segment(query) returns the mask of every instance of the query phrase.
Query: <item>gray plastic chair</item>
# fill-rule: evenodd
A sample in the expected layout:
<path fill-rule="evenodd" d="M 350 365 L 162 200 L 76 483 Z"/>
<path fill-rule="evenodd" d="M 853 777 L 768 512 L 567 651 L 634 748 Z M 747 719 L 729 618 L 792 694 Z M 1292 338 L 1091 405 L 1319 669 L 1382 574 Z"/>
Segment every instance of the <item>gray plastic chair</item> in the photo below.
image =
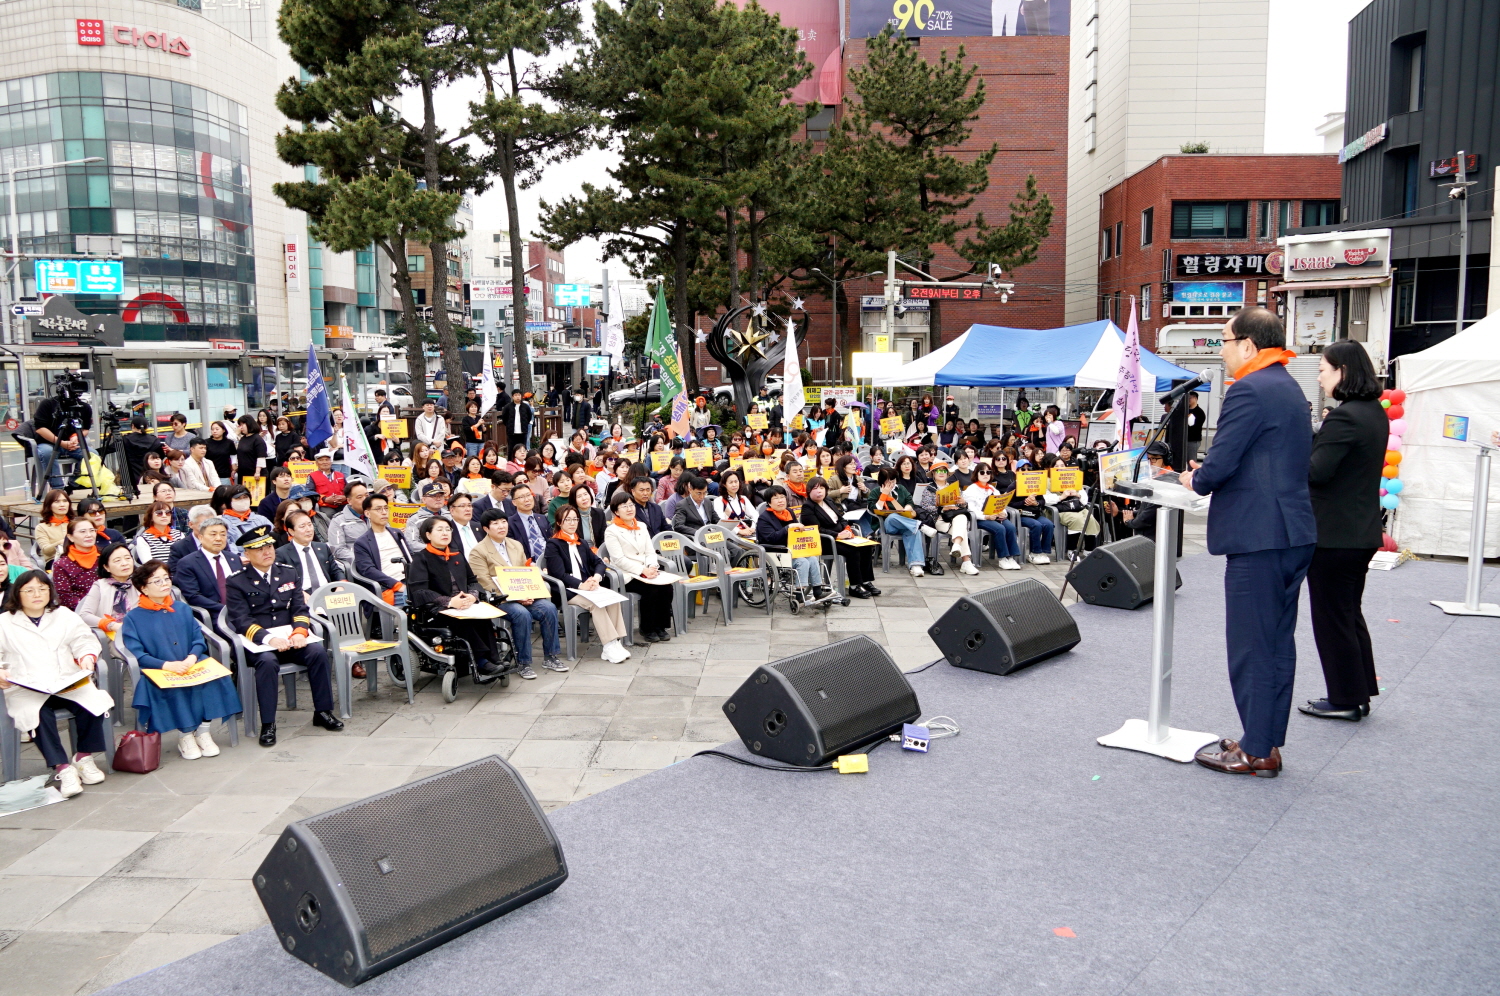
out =
<path fill-rule="evenodd" d="M 770 586 L 765 549 L 759 545 L 739 537 L 730 529 L 721 524 L 700 526 L 694 537 L 694 546 L 719 560 L 724 565 L 723 572 L 731 595 L 725 602 L 726 618 L 730 618 L 741 597 L 740 584 L 758 580 L 766 596 L 763 604 L 769 617 L 773 614 L 772 600 L 769 594 Z M 737 559 L 745 558 L 736 554 L 750 554 L 757 561 L 752 569 L 738 573 L 729 573 Z"/>
<path fill-rule="evenodd" d="M 228 642 L 207 627 L 202 627 L 210 656 L 223 663 L 231 658 L 231 651 Z M 129 670 L 132 689 L 141 680 L 139 661 L 121 642 L 113 644 L 113 651 L 124 666 L 121 670 Z M 241 713 L 234 716 L 225 717 L 222 722 L 227 729 L 231 746 L 239 746 L 239 729 L 237 718 Z M 137 715 L 134 725 L 135 729 L 140 729 L 140 721 Z M 123 709 L 123 701 L 117 697 L 117 705 Z"/>
<path fill-rule="evenodd" d="M 702 580 L 689 580 L 692 566 L 697 563 L 700 557 L 713 557 L 706 550 L 691 562 L 687 554 L 687 545 L 692 542 L 687 536 L 673 532 L 662 532 L 652 538 L 653 546 L 659 557 L 667 561 L 669 571 L 680 575 L 685 579 L 673 584 L 673 613 L 675 636 L 686 634 L 690 606 L 694 600 L 690 595 L 700 591 L 717 591 L 722 597 L 726 579 L 722 572 L 715 570 L 713 576 Z"/>
<path fill-rule="evenodd" d="M 227 641 L 233 652 L 234 668 L 242 704 L 245 733 L 250 736 L 258 736 L 258 703 L 254 669 L 247 661 L 246 640 L 240 634 L 235 634 L 227 619 L 227 608 L 222 608 L 218 617 L 219 632 L 226 635 Z M 305 666 L 280 661 L 279 672 L 282 678 L 288 710 L 296 710 L 296 675 L 306 672 Z"/>
<path fill-rule="evenodd" d="M 405 612 L 388 605 L 353 580 L 331 582 L 316 589 L 307 601 L 310 612 L 324 621 L 331 634 L 328 650 L 340 701 L 342 719 L 350 719 L 352 696 L 352 668 L 356 663 L 369 662 L 366 679 L 368 694 L 375 695 L 377 691 L 377 661 L 401 659 L 408 704 L 414 703 L 413 664 L 407 651 L 407 622 Z M 388 620 L 394 627 L 394 636 L 381 642 L 395 642 L 392 648 L 359 652 L 349 649 L 371 638 L 365 620 L 373 617 Z M 372 617 L 367 617 L 365 607 L 373 611 Z"/>
<path fill-rule="evenodd" d="M 18 777 L 21 746 L 20 731 L 16 729 L 5 706 L 4 692 L 0 689 L 0 772 L 6 782 L 13 781 Z M 103 718 L 106 722 L 106 762 L 112 765 L 116 743 L 115 730 L 118 725 L 120 702 L 116 697 L 114 709 L 106 711 Z M 111 660 L 102 653 L 96 662 L 96 682 L 107 690 L 114 686 L 114 678 L 112 674 Z M 69 714 L 69 734 L 73 753 L 77 751 L 78 738 L 75 723 Z"/>

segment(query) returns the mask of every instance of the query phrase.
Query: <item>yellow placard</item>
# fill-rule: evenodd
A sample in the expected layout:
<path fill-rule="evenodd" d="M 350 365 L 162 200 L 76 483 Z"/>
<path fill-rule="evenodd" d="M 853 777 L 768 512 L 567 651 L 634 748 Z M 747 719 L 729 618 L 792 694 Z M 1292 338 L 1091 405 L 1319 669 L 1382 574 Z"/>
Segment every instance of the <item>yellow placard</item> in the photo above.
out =
<path fill-rule="evenodd" d="M 881 418 L 879 424 L 882 435 L 889 436 L 900 436 L 903 432 L 905 427 L 902 418 L 898 415 Z"/>
<path fill-rule="evenodd" d="M 744 458 L 740 456 L 733 456 L 729 458 L 729 468 L 735 470 L 742 469 L 744 462 Z"/>
<path fill-rule="evenodd" d="M 1019 471 L 1016 476 L 1017 480 L 1015 493 L 1022 497 L 1038 496 L 1044 494 L 1047 489 L 1047 471 Z"/>
<path fill-rule="evenodd" d="M 789 428 L 794 431 L 801 431 L 805 426 L 805 418 L 800 412 L 792 416 L 789 424 Z"/>
<path fill-rule="evenodd" d="M 380 435 L 388 439 L 399 440 L 408 438 L 408 423 L 402 419 L 381 419 L 380 424 Z"/>
<path fill-rule="evenodd" d="M 768 416 L 762 413 L 753 413 L 746 416 L 746 422 L 749 427 L 753 429 L 762 430 L 768 428 L 769 424 Z"/>
<path fill-rule="evenodd" d="M 775 465 L 773 461 L 761 459 L 744 461 L 742 469 L 746 478 L 750 480 L 773 480 Z"/>
<path fill-rule="evenodd" d="M 709 530 L 703 534 L 705 543 L 710 544 L 720 543 L 724 542 L 724 534 L 718 530 Z"/>
<path fill-rule="evenodd" d="M 1050 472 L 1050 489 L 1054 492 L 1077 491 L 1083 488 L 1083 472 L 1081 468 L 1063 467 L 1053 467 Z"/>
<path fill-rule="evenodd" d="M 495 569 L 496 584 L 508 598 L 520 600 L 551 597 L 539 567 L 506 567 L 502 566 Z"/>
<path fill-rule="evenodd" d="M 658 548 L 660 552 L 669 553 L 675 553 L 682 551 L 682 543 L 678 538 L 662 536 L 658 541 Z"/>
<path fill-rule="evenodd" d="M 221 678 L 231 676 L 229 670 L 213 658 L 201 658 L 183 674 L 175 674 L 159 668 L 141 668 L 141 673 L 161 688 L 168 689 L 191 687 Z"/>
<path fill-rule="evenodd" d="M 955 482 L 944 487 L 938 490 L 935 496 L 937 505 L 940 507 L 956 504 L 961 500 L 961 490 L 959 484 Z"/>
<path fill-rule="evenodd" d="M 371 640 L 366 640 L 359 643 L 341 646 L 340 651 L 348 653 L 364 654 L 394 648 L 398 644 L 394 642 Z"/>
<path fill-rule="evenodd" d="M 652 472 L 658 473 L 665 472 L 669 466 L 672 454 L 668 451 L 655 451 L 650 454 L 651 468 Z"/>
<path fill-rule="evenodd" d="M 821 555 L 821 545 L 820 532 L 816 526 L 790 525 L 787 530 L 788 547 L 791 557 L 796 558 L 816 557 Z"/>
<path fill-rule="evenodd" d="M 398 488 L 406 489 L 411 488 L 413 468 L 390 465 L 384 465 L 377 469 L 377 476 L 380 480 L 388 482 Z"/>
<path fill-rule="evenodd" d="M 409 518 L 423 507 L 416 503 L 389 503 L 389 527 L 403 530 Z"/>
<path fill-rule="evenodd" d="M 299 461 L 294 460 L 286 462 L 285 466 L 291 474 L 294 484 L 305 484 L 312 473 L 316 471 L 316 464 L 312 461 Z"/>
<path fill-rule="evenodd" d="M 1007 507 L 1014 496 L 1015 492 L 1011 491 L 1001 495 L 991 495 L 987 498 L 983 507 L 983 514 L 991 516 L 998 515 Z"/>
<path fill-rule="evenodd" d="M 358 601 L 357 597 L 351 593 L 339 593 L 335 592 L 325 596 L 323 600 L 324 607 L 330 609 L 341 609 L 354 607 Z"/>
<path fill-rule="evenodd" d="M 265 498 L 266 486 L 266 481 L 264 476 L 259 477 L 252 477 L 243 479 L 242 483 L 250 490 L 252 505 L 257 505 Z"/>
<path fill-rule="evenodd" d="M 711 467 L 713 463 L 713 454 L 711 449 L 707 447 L 691 447 L 684 451 L 685 464 L 687 468 L 694 469 Z"/>

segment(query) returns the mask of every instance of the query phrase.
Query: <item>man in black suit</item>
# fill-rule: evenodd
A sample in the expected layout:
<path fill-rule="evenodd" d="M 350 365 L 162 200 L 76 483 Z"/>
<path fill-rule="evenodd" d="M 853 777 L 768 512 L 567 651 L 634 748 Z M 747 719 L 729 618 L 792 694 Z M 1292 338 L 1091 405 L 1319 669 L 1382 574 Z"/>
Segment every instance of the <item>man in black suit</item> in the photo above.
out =
<path fill-rule="evenodd" d="M 534 562 L 541 562 L 545 555 L 547 538 L 551 536 L 553 531 L 545 515 L 537 511 L 535 496 L 528 486 L 523 485 L 513 490 L 512 499 L 516 512 L 509 518 L 509 535 L 520 543 Z"/>
<path fill-rule="evenodd" d="M 170 568 L 174 584 L 179 588 L 190 605 L 204 609 L 215 619 L 224 605 L 228 579 L 243 568 L 240 556 L 227 548 L 228 542 L 227 525 L 221 517 L 213 516 L 201 522 L 198 533 L 199 549 L 182 557 L 174 568 Z"/>
<path fill-rule="evenodd" d="M 316 541 L 314 524 L 311 516 L 301 510 L 287 514 L 285 521 L 291 541 L 276 551 L 275 563 L 296 572 L 300 589 L 309 594 L 328 582 L 344 580 L 342 565 L 333 557 L 331 548 L 327 543 Z"/>
<path fill-rule="evenodd" d="M 518 443 L 529 444 L 530 431 L 533 418 L 533 410 L 531 405 L 523 399 L 522 392 L 518 389 L 512 392 L 510 401 L 501 409 L 502 420 L 508 432 L 508 443 L 512 447 Z"/>
<path fill-rule="evenodd" d="M 672 526 L 675 531 L 691 537 L 704 525 L 716 524 L 719 520 L 715 509 L 708 497 L 708 483 L 704 478 L 693 476 L 687 483 L 685 493 L 677 505 L 673 515 Z"/>
<path fill-rule="evenodd" d="M 198 534 L 203 522 L 215 516 L 212 505 L 195 505 L 188 511 L 188 530 L 183 538 L 172 544 L 169 551 L 168 568 L 169 572 L 175 571 L 177 563 L 182 559 L 200 548 Z"/>
<path fill-rule="evenodd" d="M 573 391 L 573 409 L 570 424 L 576 429 L 587 430 L 593 416 L 593 410 L 582 388 Z"/>
<path fill-rule="evenodd" d="M 474 503 L 474 516 L 477 521 L 482 521 L 484 514 L 491 509 L 498 509 L 508 518 L 514 514 L 515 509 L 510 497 L 515 477 L 509 472 L 498 470 L 491 473 L 491 488 L 488 494 L 478 497 Z"/>
<path fill-rule="evenodd" d="M 654 486 L 649 476 L 641 476 L 632 483 L 631 494 L 635 504 L 637 519 L 646 525 L 649 536 L 654 536 L 669 529 L 663 509 L 653 500 Z"/>
<path fill-rule="evenodd" d="M 314 703 L 313 725 L 332 731 L 342 730 L 344 725 L 334 714 L 328 655 L 321 642 L 310 642 L 311 619 L 295 570 L 276 563 L 276 551 L 271 526 L 261 525 L 242 533 L 238 541 L 248 566 L 228 580 L 226 602 L 228 621 L 234 632 L 262 650 L 246 650 L 247 663 L 255 669 L 256 690 L 261 722 L 259 744 L 267 748 L 276 744 L 276 714 L 282 661 L 305 666 Z M 280 627 L 290 628 L 285 635 L 267 635 Z"/>

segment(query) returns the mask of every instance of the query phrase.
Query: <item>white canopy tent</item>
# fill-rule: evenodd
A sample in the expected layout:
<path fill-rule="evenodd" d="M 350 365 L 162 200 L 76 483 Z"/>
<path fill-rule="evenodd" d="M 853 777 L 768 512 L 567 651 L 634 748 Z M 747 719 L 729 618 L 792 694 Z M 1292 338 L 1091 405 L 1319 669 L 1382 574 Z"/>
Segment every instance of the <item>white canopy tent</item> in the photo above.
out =
<path fill-rule="evenodd" d="M 1407 427 L 1403 442 L 1401 506 L 1395 514 L 1392 534 L 1399 546 L 1420 554 L 1462 557 L 1469 555 L 1476 447 L 1443 437 L 1445 415 L 1468 417 L 1468 439 L 1489 441 L 1491 432 L 1500 428 L 1500 314 L 1491 315 L 1433 347 L 1396 358 L 1398 388 L 1406 392 L 1404 415 Z M 1491 478 L 1485 557 L 1500 556 L 1500 472 Z"/>

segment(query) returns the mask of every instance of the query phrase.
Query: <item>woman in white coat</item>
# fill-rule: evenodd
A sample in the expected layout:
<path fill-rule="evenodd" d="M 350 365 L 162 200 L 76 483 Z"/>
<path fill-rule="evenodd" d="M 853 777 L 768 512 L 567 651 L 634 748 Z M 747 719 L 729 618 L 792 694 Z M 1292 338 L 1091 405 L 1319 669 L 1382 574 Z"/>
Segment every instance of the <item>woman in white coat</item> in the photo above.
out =
<path fill-rule="evenodd" d="M 628 591 L 641 596 L 638 626 L 644 639 L 652 643 L 669 641 L 672 622 L 672 585 L 651 583 L 661 572 L 662 561 L 653 544 L 649 531 L 636 518 L 635 504 L 629 492 L 618 488 L 610 501 L 613 518 L 605 531 L 604 544 L 610 566 L 620 570 L 627 578 L 626 587 Z"/>
<path fill-rule="evenodd" d="M 106 750 L 106 712 L 115 705 L 110 694 L 94 685 L 92 673 L 102 647 L 87 625 L 73 611 L 60 606 L 51 581 L 43 571 L 31 570 L 16 578 L 0 607 L 0 689 L 4 690 L 5 707 L 17 730 L 35 730 L 35 741 L 47 763 L 55 770 L 61 794 L 67 798 L 81 793 L 83 784 L 98 784 L 106 778 L 91 755 Z M 59 736 L 54 709 L 67 711 L 76 722 L 78 752 L 69 759 Z"/>

